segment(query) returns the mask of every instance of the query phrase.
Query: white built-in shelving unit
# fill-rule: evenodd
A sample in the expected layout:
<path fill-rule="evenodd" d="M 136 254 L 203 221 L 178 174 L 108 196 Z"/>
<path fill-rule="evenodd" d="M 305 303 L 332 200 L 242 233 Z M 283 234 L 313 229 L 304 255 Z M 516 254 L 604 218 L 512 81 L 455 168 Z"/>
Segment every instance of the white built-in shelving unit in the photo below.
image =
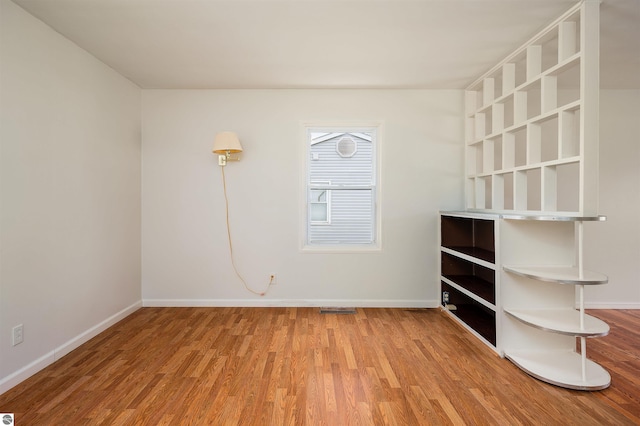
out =
<path fill-rule="evenodd" d="M 610 386 L 610 376 L 602 367 L 587 358 L 586 339 L 608 335 L 609 327 L 606 323 L 586 313 L 584 303 L 584 290 L 586 286 L 606 284 L 609 280 L 605 275 L 584 268 L 582 253 L 584 223 L 604 221 L 604 217 L 535 216 L 466 212 L 442 212 L 440 216 L 441 266 L 440 276 L 443 308 L 459 323 L 499 354 L 509 359 L 532 376 L 552 384 L 578 390 L 597 390 Z M 579 353 L 576 340 L 579 339 Z"/>
<path fill-rule="evenodd" d="M 585 0 L 575 6 L 468 87 L 466 94 L 466 210 L 462 212 L 442 212 L 440 218 L 441 252 L 441 284 L 444 310 L 494 350 L 534 377 L 552 384 L 578 390 L 598 390 L 610 385 L 610 374 L 587 357 L 586 339 L 604 336 L 609 332 L 608 324 L 584 312 L 584 287 L 608 283 L 605 275 L 586 269 L 583 264 L 583 231 L 585 224 L 605 220 L 597 211 L 598 181 L 599 0 Z"/>
<path fill-rule="evenodd" d="M 466 208 L 472 210 L 518 212 L 542 214 L 597 215 L 598 119 L 599 67 L 598 3 L 588 2 L 573 8 L 468 87 L 466 93 Z"/>

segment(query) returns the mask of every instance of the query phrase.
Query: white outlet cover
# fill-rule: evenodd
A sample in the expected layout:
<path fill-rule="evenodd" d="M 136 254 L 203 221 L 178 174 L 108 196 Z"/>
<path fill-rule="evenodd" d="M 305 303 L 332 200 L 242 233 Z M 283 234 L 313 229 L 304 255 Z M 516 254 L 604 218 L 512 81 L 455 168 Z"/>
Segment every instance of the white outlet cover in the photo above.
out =
<path fill-rule="evenodd" d="M 15 346 L 23 342 L 24 338 L 24 334 L 23 325 L 21 324 L 16 326 L 12 329 L 12 342 L 13 346 Z"/>

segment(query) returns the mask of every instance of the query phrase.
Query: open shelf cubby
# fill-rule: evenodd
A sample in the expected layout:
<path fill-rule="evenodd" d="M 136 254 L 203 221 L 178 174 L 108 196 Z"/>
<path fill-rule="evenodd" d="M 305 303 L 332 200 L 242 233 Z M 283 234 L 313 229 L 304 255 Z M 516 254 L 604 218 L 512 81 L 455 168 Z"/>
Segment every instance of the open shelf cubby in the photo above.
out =
<path fill-rule="evenodd" d="M 447 283 L 443 282 L 441 284 L 443 292 L 448 292 L 449 296 L 449 302 L 445 307 L 452 315 L 459 319 L 462 324 L 480 336 L 493 346 L 496 346 L 496 333 L 495 312 L 480 303 Z"/>
<path fill-rule="evenodd" d="M 494 223 L 486 220 L 467 217 L 443 216 L 441 220 L 441 226 L 442 246 L 448 249 L 492 263 L 495 259 Z"/>
<path fill-rule="evenodd" d="M 444 252 L 442 253 L 441 266 L 442 276 L 448 280 L 455 283 L 464 289 L 477 295 L 487 302 L 494 305 L 496 301 L 495 294 L 495 270 L 486 267 L 462 258 Z"/>

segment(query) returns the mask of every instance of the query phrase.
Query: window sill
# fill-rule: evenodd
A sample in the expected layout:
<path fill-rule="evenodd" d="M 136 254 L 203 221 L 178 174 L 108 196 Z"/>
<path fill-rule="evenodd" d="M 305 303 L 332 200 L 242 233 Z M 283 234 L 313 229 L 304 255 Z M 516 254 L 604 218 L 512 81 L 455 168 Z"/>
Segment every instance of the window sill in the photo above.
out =
<path fill-rule="evenodd" d="M 378 253 L 382 251 L 381 245 L 376 244 L 372 244 L 370 245 L 306 245 L 301 248 L 301 253 L 316 254 L 334 254 L 347 253 L 351 254 L 364 253 Z"/>

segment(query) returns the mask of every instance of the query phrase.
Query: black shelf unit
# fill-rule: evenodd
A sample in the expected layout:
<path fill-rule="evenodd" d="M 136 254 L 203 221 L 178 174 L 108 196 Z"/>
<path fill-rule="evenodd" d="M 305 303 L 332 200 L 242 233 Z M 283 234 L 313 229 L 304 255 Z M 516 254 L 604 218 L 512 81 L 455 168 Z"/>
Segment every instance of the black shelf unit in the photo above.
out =
<path fill-rule="evenodd" d="M 471 214 L 464 212 L 443 212 L 440 217 L 441 255 L 440 271 L 443 308 L 453 317 L 485 340 L 494 350 L 498 351 L 497 332 L 498 328 L 497 303 L 499 291 L 499 275 L 496 271 L 496 216 L 485 214 Z M 445 291 L 448 298 L 445 302 Z"/>

